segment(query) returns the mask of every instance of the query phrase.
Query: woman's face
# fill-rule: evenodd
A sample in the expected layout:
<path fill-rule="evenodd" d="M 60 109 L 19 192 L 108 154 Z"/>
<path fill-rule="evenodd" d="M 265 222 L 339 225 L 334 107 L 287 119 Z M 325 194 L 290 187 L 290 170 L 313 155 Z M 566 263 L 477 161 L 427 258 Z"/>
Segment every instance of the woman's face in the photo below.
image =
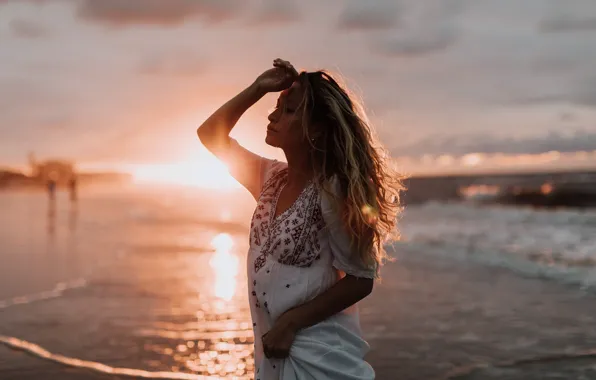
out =
<path fill-rule="evenodd" d="M 265 141 L 268 145 L 286 150 L 291 150 L 305 148 L 307 147 L 307 142 L 303 134 L 302 127 L 302 118 L 303 112 L 301 106 L 303 95 L 303 90 L 300 82 L 294 82 L 290 88 L 280 93 L 274 110 L 268 117 L 270 122 L 267 128 L 267 133 Z"/>

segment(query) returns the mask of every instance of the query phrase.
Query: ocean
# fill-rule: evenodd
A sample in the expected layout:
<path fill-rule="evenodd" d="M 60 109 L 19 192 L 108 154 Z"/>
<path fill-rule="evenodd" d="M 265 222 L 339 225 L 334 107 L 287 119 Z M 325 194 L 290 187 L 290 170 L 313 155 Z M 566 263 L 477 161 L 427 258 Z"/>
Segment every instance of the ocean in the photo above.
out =
<path fill-rule="evenodd" d="M 247 232 L 254 202 L 245 191 L 235 190 L 215 192 L 191 188 L 132 186 L 115 189 L 82 190 L 78 202 L 72 204 L 63 192 L 51 203 L 42 192 L 2 192 L 0 200 L 0 379 L 103 379 L 140 378 L 192 379 L 251 379 L 254 371 L 252 326 L 247 302 L 246 275 Z M 372 295 L 360 303 L 363 332 L 371 347 L 368 358 L 380 379 L 596 379 L 596 243 L 596 210 L 546 210 L 455 202 L 430 202 L 406 207 L 399 224 L 403 240 L 388 247 L 396 260 L 386 265 Z"/>

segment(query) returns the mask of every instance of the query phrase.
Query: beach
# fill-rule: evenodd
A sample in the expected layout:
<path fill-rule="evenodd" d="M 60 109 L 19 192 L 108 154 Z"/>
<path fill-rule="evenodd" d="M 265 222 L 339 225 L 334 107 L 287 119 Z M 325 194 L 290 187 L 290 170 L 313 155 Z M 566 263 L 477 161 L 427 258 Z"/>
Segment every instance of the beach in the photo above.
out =
<path fill-rule="evenodd" d="M 246 298 L 245 270 L 246 230 L 254 202 L 245 194 L 218 194 L 219 198 L 192 190 L 132 189 L 125 191 L 82 194 L 79 203 L 72 206 L 61 193 L 52 207 L 42 194 L 0 194 L 2 217 L 0 288 L 0 379 L 235 378 L 252 378 L 252 333 Z M 596 302 L 594 265 L 596 213 L 592 211 L 541 210 L 433 203 L 407 208 L 400 225 L 405 239 L 389 248 L 396 261 L 386 265 L 372 295 L 359 304 L 363 333 L 371 347 L 367 360 L 374 366 L 378 379 L 587 379 L 596 378 Z"/>

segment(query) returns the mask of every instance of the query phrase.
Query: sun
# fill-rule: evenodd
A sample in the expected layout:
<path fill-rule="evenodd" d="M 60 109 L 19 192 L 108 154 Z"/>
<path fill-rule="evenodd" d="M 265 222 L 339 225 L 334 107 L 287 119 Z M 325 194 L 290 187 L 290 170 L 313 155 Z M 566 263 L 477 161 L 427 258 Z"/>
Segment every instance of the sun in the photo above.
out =
<path fill-rule="evenodd" d="M 131 170 L 136 183 L 165 183 L 190 186 L 195 186 L 208 189 L 225 190 L 235 189 L 240 187 L 239 183 L 230 175 L 227 166 L 213 157 L 204 156 L 178 162 L 158 164 L 138 165 Z"/>

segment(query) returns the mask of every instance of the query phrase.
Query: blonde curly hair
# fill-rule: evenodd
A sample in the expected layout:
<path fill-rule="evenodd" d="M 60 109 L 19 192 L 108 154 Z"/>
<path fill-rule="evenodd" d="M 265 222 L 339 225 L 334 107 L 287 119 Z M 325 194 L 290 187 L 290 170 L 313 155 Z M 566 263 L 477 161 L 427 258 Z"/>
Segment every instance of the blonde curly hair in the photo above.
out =
<path fill-rule="evenodd" d="M 363 108 L 331 74 L 325 71 L 299 73 L 298 80 L 304 90 L 301 104 L 304 136 L 311 145 L 310 154 L 316 183 L 329 194 L 334 196 L 340 209 L 342 220 L 352 238 L 352 246 L 356 248 L 363 263 L 378 270 L 388 256 L 383 246 L 386 242 L 399 239 L 399 233 L 396 227 L 397 217 L 401 213 L 400 192 L 405 189 L 402 183 L 403 177 L 396 172 L 389 155 L 379 142 L 367 119 Z M 334 177 L 339 182 L 340 194 L 334 193 L 329 187 L 330 180 Z"/>

